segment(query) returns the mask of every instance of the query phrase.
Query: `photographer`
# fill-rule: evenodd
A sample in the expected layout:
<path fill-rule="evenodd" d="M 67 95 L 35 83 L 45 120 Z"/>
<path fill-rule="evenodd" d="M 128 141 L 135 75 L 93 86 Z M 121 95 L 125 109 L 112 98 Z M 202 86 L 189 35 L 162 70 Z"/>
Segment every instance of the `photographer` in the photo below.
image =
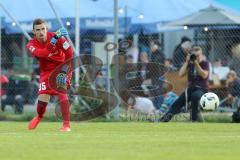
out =
<path fill-rule="evenodd" d="M 199 101 L 202 95 L 207 92 L 207 86 L 209 71 L 209 64 L 208 62 L 204 60 L 204 56 L 201 47 L 197 46 L 194 46 L 191 53 L 187 55 L 185 63 L 184 63 L 179 72 L 179 74 L 181 77 L 186 75 L 187 73 L 188 79 L 188 86 L 185 91 L 185 92 L 181 94 L 177 100 L 172 105 L 169 110 L 163 117 L 158 120 L 162 122 L 167 122 L 171 120 L 174 115 L 180 112 L 182 107 L 187 106 L 188 103 L 191 102 L 191 120 L 194 121 L 198 121 L 199 119 L 199 111 L 200 113 L 199 105 Z"/>

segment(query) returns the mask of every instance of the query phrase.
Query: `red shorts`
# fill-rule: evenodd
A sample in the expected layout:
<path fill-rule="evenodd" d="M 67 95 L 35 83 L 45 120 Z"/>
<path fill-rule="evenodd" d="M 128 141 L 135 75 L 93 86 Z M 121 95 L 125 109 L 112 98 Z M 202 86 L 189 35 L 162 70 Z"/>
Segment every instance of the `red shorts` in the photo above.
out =
<path fill-rule="evenodd" d="M 56 83 L 56 75 L 52 75 L 51 76 L 52 72 L 43 72 L 42 74 L 41 72 L 39 83 L 39 87 L 38 94 L 43 94 L 54 95 L 58 95 L 60 93 L 57 89 L 56 85 L 55 81 Z M 67 76 L 67 89 L 69 89 L 71 84 L 71 81 L 72 73 L 68 73 Z"/>

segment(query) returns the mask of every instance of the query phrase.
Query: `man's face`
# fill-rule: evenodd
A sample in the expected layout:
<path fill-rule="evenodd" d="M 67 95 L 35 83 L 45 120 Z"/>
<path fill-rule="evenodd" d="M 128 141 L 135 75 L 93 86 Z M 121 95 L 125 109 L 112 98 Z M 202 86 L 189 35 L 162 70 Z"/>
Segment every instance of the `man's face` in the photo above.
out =
<path fill-rule="evenodd" d="M 167 67 L 171 67 L 172 64 L 171 63 L 169 60 L 165 60 L 164 63 L 165 66 Z"/>
<path fill-rule="evenodd" d="M 47 29 L 46 24 L 42 23 L 43 24 L 36 25 L 34 26 L 33 33 L 36 37 L 37 39 L 38 40 L 42 42 L 46 42 L 47 38 Z"/>
<path fill-rule="evenodd" d="M 158 48 L 156 44 L 153 43 L 155 42 L 151 42 L 150 44 L 150 48 L 153 53 L 156 49 L 157 51 L 157 47 Z"/>
<path fill-rule="evenodd" d="M 198 62 L 201 62 L 203 60 L 203 56 L 201 51 L 197 51 L 194 53 L 196 56 L 196 58 Z"/>
<path fill-rule="evenodd" d="M 228 83 L 232 83 L 234 81 L 234 77 L 232 75 L 228 75 L 227 78 Z"/>

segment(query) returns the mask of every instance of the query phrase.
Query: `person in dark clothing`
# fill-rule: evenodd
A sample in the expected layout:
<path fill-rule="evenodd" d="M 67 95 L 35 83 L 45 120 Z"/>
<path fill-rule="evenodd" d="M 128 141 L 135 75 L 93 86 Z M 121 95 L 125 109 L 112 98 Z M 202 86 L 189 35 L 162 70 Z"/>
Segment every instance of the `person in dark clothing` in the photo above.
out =
<path fill-rule="evenodd" d="M 150 59 L 149 63 L 150 62 L 159 64 L 164 65 L 165 57 L 164 53 L 161 50 L 159 42 L 153 41 L 151 41 L 150 44 L 151 53 L 150 55 Z M 151 75 L 152 84 L 153 86 L 157 86 L 161 88 L 162 88 L 162 84 L 163 84 L 162 80 L 165 78 L 158 75 L 162 75 L 162 70 L 158 67 L 160 66 L 150 65 L 152 71 L 153 70 L 154 75 Z M 153 98 L 153 103 L 156 108 L 159 109 L 162 103 L 164 98 L 163 97 L 161 94 L 161 90 L 154 90 L 156 91 L 152 91 L 153 96 L 154 95 L 158 95 Z M 160 77 L 161 79 L 161 80 L 159 79 Z"/>
<path fill-rule="evenodd" d="M 171 120 L 174 115 L 180 112 L 182 107 L 186 106 L 190 101 L 191 103 L 191 119 L 192 121 L 196 121 L 200 120 L 199 114 L 200 110 L 199 105 L 199 101 L 202 95 L 207 92 L 208 88 L 207 81 L 208 83 L 209 69 L 209 62 L 205 61 L 203 57 L 202 49 L 200 47 L 196 46 L 197 47 L 193 47 L 192 54 L 188 54 L 185 62 L 181 68 L 179 72 L 179 76 L 183 76 L 187 74 L 188 78 L 188 86 L 186 89 L 173 104 L 165 115 L 158 120 L 159 121 L 163 122 L 167 122 Z M 196 56 L 191 56 L 194 55 Z"/>
<path fill-rule="evenodd" d="M 150 61 L 153 62 L 157 63 L 164 64 L 165 59 L 165 55 L 164 54 L 161 50 L 160 45 L 158 42 L 151 41 L 150 44 L 151 53 L 150 57 Z"/>
<path fill-rule="evenodd" d="M 192 45 L 191 40 L 187 37 L 183 36 L 185 37 L 182 37 L 180 45 L 179 43 L 174 50 L 173 55 L 173 63 L 174 67 L 177 67 L 175 68 L 180 69 L 183 64 L 184 64 L 186 57 L 190 52 Z"/>
<path fill-rule="evenodd" d="M 233 112 L 232 117 L 232 122 L 240 123 L 240 79 L 235 71 L 231 70 L 228 74 L 227 76 L 226 85 L 228 88 L 228 93 L 229 91 L 227 98 L 228 103 L 229 103 L 233 106 L 231 107 L 237 110 Z"/>
<path fill-rule="evenodd" d="M 1 109 L 4 113 L 6 105 L 14 105 L 15 107 L 15 113 L 18 114 L 22 114 L 23 112 L 23 107 L 25 100 L 27 96 L 28 86 L 28 82 L 26 81 L 22 81 L 18 80 L 13 76 L 15 75 L 11 75 L 9 78 L 9 81 L 4 90 L 5 94 L 6 95 L 2 96 L 1 107 Z"/>
<path fill-rule="evenodd" d="M 238 77 L 236 72 L 232 70 L 228 73 L 226 83 L 228 90 L 229 93 L 228 94 L 227 99 L 229 103 L 233 104 L 233 108 L 235 108 L 240 107 L 240 78 Z"/>

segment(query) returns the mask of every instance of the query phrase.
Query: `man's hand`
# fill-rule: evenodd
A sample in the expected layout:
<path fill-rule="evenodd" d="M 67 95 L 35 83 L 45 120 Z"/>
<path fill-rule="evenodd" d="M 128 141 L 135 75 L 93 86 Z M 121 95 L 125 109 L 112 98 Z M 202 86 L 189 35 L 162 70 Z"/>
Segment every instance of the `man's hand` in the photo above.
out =
<path fill-rule="evenodd" d="M 61 38 L 62 36 L 67 37 L 68 35 L 68 33 L 66 29 L 62 27 L 63 28 L 58 29 L 55 33 L 57 39 Z"/>
<path fill-rule="evenodd" d="M 230 94 L 228 94 L 227 98 L 227 102 L 228 104 L 232 104 L 234 97 Z"/>
<path fill-rule="evenodd" d="M 187 54 L 186 59 L 186 63 L 189 63 L 190 59 L 190 55 L 192 54 Z"/>
<path fill-rule="evenodd" d="M 56 82 L 57 88 L 60 88 L 67 89 L 66 83 L 67 79 L 66 76 L 66 72 L 61 71 L 57 76 L 56 78 Z"/>
<path fill-rule="evenodd" d="M 198 65 L 199 65 L 199 61 L 197 60 L 196 60 L 193 62 L 195 66 Z"/>
<path fill-rule="evenodd" d="M 55 46 L 57 42 L 57 40 L 63 36 L 67 37 L 68 35 L 68 33 L 66 29 L 62 27 L 63 28 L 58 29 L 55 33 L 55 36 L 51 38 L 50 43 Z"/>

